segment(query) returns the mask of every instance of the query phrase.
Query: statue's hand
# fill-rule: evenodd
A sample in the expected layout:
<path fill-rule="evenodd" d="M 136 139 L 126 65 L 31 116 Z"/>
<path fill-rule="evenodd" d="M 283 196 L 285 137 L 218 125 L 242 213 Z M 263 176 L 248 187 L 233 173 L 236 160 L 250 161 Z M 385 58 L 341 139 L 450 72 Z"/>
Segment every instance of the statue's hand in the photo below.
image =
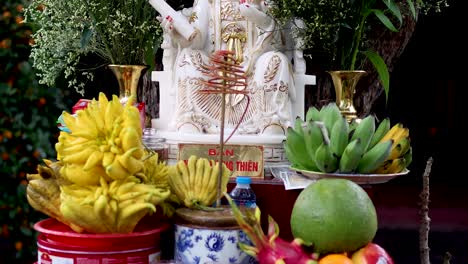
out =
<path fill-rule="evenodd" d="M 161 25 L 162 28 L 165 33 L 169 33 L 170 35 L 174 34 L 173 19 L 172 17 L 168 15 L 164 18 L 160 17 L 160 16 L 156 18 L 160 21 Z"/>
<path fill-rule="evenodd" d="M 252 4 L 248 3 L 244 1 L 246 0 L 240 2 L 239 7 L 240 12 L 242 16 L 246 18 L 248 20 L 254 23 L 259 27 L 266 30 L 273 23 L 274 23 L 273 19 L 264 12 L 260 10 L 260 6 L 256 4 Z"/>

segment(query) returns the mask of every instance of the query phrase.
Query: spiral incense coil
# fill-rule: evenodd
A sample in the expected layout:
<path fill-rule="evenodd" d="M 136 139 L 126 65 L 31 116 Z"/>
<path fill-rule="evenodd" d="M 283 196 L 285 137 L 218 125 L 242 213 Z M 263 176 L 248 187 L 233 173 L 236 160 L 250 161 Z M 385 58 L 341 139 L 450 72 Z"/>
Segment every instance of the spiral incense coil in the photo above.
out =
<path fill-rule="evenodd" d="M 241 66 L 237 63 L 233 52 L 225 50 L 219 50 L 210 56 L 211 65 L 203 65 L 203 68 L 208 72 L 207 76 L 210 77 L 207 81 L 202 81 L 206 88 L 200 90 L 197 92 L 204 94 L 221 94 L 228 95 L 232 94 L 245 96 L 247 99 L 247 103 L 244 111 L 240 119 L 229 136 L 224 142 L 225 143 L 228 141 L 238 128 L 247 112 L 250 102 L 250 98 L 246 89 L 247 86 L 246 75 Z M 224 123 L 224 120 L 220 121 Z"/>

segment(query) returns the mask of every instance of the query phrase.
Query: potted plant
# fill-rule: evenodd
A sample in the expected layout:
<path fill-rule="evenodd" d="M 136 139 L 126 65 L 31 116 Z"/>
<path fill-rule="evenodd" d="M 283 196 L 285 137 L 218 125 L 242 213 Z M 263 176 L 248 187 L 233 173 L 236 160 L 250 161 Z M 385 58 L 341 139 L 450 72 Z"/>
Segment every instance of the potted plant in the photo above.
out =
<path fill-rule="evenodd" d="M 296 19 L 303 20 L 303 27 L 298 27 L 294 34 L 303 39 L 305 53 L 311 55 L 320 65 L 316 68 L 334 71 L 339 70 L 362 70 L 368 73 L 366 85 L 362 92 L 364 96 L 360 98 L 361 102 L 357 104 L 361 106 L 363 115 L 368 114 L 372 105 L 383 91 L 388 98 L 390 83 L 390 73 L 395 62 L 412 36 L 419 14 L 426 14 L 432 11 L 440 12 L 443 7 L 447 6 L 447 1 L 431 0 L 424 1 L 370 0 L 348 0 L 344 1 L 336 0 L 329 1 L 273 0 L 271 4 L 271 15 L 283 23 Z M 330 101 L 329 78 L 318 78 L 318 92 L 316 105 L 325 105 Z"/>
<path fill-rule="evenodd" d="M 34 62 L 33 67 L 38 70 L 39 82 L 52 86 L 62 74 L 68 82 L 68 86 L 73 88 L 83 96 L 87 82 L 95 80 L 95 72 L 110 64 L 125 65 L 144 65 L 154 67 L 154 58 L 160 43 L 162 32 L 157 19 L 158 13 L 144 0 L 123 1 L 105 0 L 90 1 L 82 0 L 65 1 L 51 0 L 33 0 L 25 10 L 26 20 L 34 24 L 39 28 L 33 35 L 34 42 L 30 55 Z"/>

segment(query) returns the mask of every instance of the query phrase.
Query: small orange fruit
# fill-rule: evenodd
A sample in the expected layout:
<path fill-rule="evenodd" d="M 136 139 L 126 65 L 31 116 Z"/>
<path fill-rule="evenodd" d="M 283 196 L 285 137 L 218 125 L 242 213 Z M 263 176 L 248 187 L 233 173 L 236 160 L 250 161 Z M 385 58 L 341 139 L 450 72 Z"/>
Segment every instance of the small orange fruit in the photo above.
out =
<path fill-rule="evenodd" d="M 352 260 L 346 256 L 342 254 L 330 254 L 325 256 L 319 260 L 319 264 L 353 264 Z"/>

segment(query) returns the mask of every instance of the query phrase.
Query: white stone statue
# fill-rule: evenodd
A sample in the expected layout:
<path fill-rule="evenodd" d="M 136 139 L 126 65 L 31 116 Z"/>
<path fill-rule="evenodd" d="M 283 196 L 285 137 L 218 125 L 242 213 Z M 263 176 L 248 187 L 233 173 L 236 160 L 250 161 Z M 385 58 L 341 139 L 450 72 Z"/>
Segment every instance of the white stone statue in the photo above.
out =
<path fill-rule="evenodd" d="M 195 0 L 193 7 L 177 12 L 173 10 L 162 0 L 149 0 L 162 16 L 160 21 L 164 31 L 164 40 L 161 46 L 164 50 L 163 61 L 164 73 L 153 75 L 153 80 L 160 82 L 161 95 L 160 102 L 160 123 L 169 130 L 185 133 L 219 134 L 222 95 L 218 94 L 203 94 L 196 92 L 204 87 L 202 81 L 209 79 L 202 65 L 209 63 L 209 55 L 218 50 L 231 50 L 235 55 L 236 61 L 241 65 L 247 76 L 247 89 L 250 102 L 243 120 L 239 120 L 247 106 L 247 98 L 243 95 L 230 95 L 225 98 L 226 106 L 225 128 L 230 131 L 240 122 L 236 135 L 284 135 L 287 126 L 291 125 L 296 116 L 303 117 L 304 105 L 304 84 L 315 84 L 315 76 L 305 75 L 305 64 L 302 57 L 302 51 L 297 49 L 290 30 L 281 29 L 272 18 L 267 15 L 265 2 L 261 1 L 249 3 L 239 0 Z M 171 92 L 164 92 L 167 88 Z"/>

